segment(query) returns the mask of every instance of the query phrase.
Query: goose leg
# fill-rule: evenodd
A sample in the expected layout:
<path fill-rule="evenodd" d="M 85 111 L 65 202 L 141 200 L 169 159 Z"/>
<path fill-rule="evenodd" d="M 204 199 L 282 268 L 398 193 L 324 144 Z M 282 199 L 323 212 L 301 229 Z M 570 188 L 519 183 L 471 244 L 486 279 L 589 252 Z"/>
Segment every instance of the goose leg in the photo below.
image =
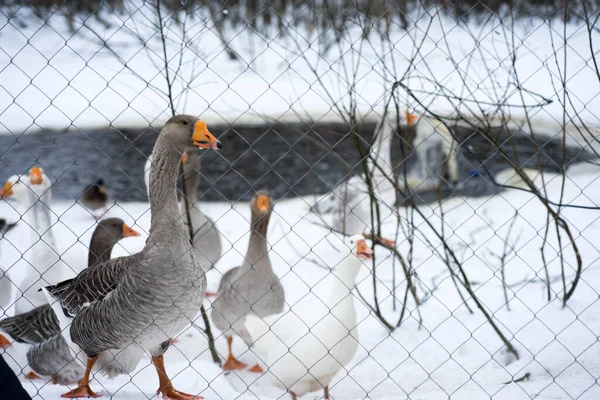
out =
<path fill-rule="evenodd" d="M 324 389 L 324 398 L 325 400 L 329 400 L 330 399 L 329 394 L 329 390 L 328 386 L 325 386 Z"/>
<path fill-rule="evenodd" d="M 97 398 L 102 396 L 98 395 L 92 391 L 89 385 L 90 378 L 90 374 L 93 366 L 97 360 L 98 356 L 92 358 L 88 358 L 85 372 L 83 378 L 79 382 L 78 387 L 60 396 L 66 398 Z"/>
<path fill-rule="evenodd" d="M 0 334 L 0 348 L 6 348 L 10 346 L 11 344 L 11 342 L 4 336 Z"/>
<path fill-rule="evenodd" d="M 25 375 L 25 378 L 29 380 L 44 380 L 38 374 L 33 371 L 31 371 Z"/>
<path fill-rule="evenodd" d="M 232 337 L 227 337 L 228 349 L 228 357 L 222 368 L 224 370 L 246 369 L 247 365 L 239 361 L 233 356 L 232 351 Z"/>
<path fill-rule="evenodd" d="M 264 373 L 264 371 L 262 367 L 257 363 L 254 366 L 249 369 L 250 372 L 257 373 Z"/>
<path fill-rule="evenodd" d="M 297 400 L 297 396 L 293 391 L 289 391 L 290 394 L 292 398 L 292 400 Z"/>
<path fill-rule="evenodd" d="M 156 369 L 159 379 L 159 389 L 157 390 L 157 394 L 162 394 L 164 400 L 203 400 L 204 398 L 200 396 L 192 395 L 176 390 L 173 386 L 166 372 L 164 364 L 164 360 L 163 355 L 158 356 L 153 356 L 152 361 Z"/>

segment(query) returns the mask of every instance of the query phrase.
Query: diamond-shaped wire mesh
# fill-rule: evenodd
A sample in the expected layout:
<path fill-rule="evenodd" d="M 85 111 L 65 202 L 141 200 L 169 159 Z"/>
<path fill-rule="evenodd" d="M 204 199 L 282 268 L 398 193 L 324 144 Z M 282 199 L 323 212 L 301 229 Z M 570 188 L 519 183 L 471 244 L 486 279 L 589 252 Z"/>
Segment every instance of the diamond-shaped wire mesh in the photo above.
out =
<path fill-rule="evenodd" d="M 16 379 L 0 381 L 0 399 L 15 397 L 21 386 L 33 399 L 98 396 L 119 399 L 147 399 L 156 396 L 174 399 L 444 399 L 600 399 L 600 328 L 598 223 L 600 108 L 600 5 L 591 0 L 370 2 L 89 0 L 73 2 L 0 1 L 0 178 L 4 184 L 0 195 L 0 355 Z"/>

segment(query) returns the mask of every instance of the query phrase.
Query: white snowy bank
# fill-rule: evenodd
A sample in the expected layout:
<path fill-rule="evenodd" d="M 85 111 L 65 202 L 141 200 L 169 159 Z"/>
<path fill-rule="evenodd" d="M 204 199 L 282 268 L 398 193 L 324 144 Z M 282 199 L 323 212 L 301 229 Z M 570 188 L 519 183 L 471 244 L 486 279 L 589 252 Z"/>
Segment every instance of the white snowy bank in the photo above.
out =
<path fill-rule="evenodd" d="M 404 75 L 417 44 L 424 43 L 405 82 L 423 103 L 442 114 L 455 112 L 458 103 L 462 113 L 478 109 L 473 102 L 478 100 L 488 110 L 495 102 L 514 106 L 505 108 L 517 122 L 523 118 L 522 101 L 513 78 L 516 73 L 526 92 L 524 102 L 529 105 L 543 103 L 542 98 L 554 101 L 544 107 L 530 109 L 530 118 L 550 124 L 550 135 L 558 133 L 562 122 L 561 85 L 563 58 L 567 59 L 566 86 L 571 102 L 565 108 L 574 122 L 600 127 L 598 81 L 591 60 L 590 39 L 583 23 L 570 23 L 565 26 L 566 40 L 561 21 L 518 20 L 513 28 L 497 17 L 482 25 L 459 22 L 432 11 L 433 21 L 420 10 L 409 16 L 415 23 L 407 32 L 391 28 L 392 51 L 384 50 L 376 35 L 360 49 L 352 47 L 361 32 L 351 32 L 350 38 L 320 58 L 316 36 L 295 27 L 275 39 L 258 37 L 247 28 L 226 33 L 230 46 L 241 59 L 230 62 L 212 26 L 201 18 L 189 21 L 185 51 L 180 59 L 182 29 L 166 19 L 166 39 L 171 77 L 182 63 L 172 89 L 177 111 L 200 115 L 210 123 L 251 123 L 287 119 L 341 119 L 335 107 L 348 104 L 350 85 L 355 83 L 359 111 L 364 118 L 382 110 L 393 81 Z M 170 114 L 167 100 L 160 37 L 154 27 L 156 16 L 153 8 L 134 1 L 130 3 L 131 17 L 103 13 L 109 27 L 93 19 L 76 20 L 77 34 L 70 33 L 62 16 L 54 15 L 46 23 L 31 17 L 26 28 L 10 23 L 1 25 L 0 80 L 0 132 L 16 135 L 41 129 L 83 129 L 104 127 L 161 126 Z M 344 68 L 356 69 L 356 82 L 348 82 Z M 442 85 L 445 94 L 464 98 L 462 102 L 444 99 L 438 85 Z M 419 108 L 402 90 L 401 97 L 406 105 Z M 600 44 L 600 32 L 592 31 L 593 46 Z M 514 32 L 515 46 L 510 43 L 511 28 Z M 25 17 L 29 11 L 23 7 L 18 13 Z M 511 56 L 517 56 L 513 72 Z"/>

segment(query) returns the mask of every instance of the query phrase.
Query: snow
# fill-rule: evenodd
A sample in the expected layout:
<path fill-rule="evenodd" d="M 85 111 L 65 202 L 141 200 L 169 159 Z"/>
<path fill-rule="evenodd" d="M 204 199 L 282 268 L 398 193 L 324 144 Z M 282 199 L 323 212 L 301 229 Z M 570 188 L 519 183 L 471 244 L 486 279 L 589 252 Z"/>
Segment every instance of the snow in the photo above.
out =
<path fill-rule="evenodd" d="M 425 242 L 426 237 L 439 251 L 440 245 L 422 219 L 415 220 L 419 230 L 414 249 L 414 265 L 420 281 L 419 293 L 434 291 L 420 307 L 422 327 L 414 304 L 409 300 L 405 322 L 391 334 L 357 297 L 360 347 L 353 361 L 335 377 L 330 390 L 334 399 L 451 399 L 600 398 L 600 304 L 597 289 L 600 285 L 600 253 L 595 245 L 600 229 L 596 211 L 573 207 L 563 211 L 577 241 L 584 264 L 581 280 L 570 302 L 563 308 L 558 242 L 551 229 L 546 256 L 552 284 L 552 301 L 546 302 L 541 248 L 547 217 L 539 200 L 523 191 L 509 190 L 493 197 L 473 199 L 453 198 L 443 202 L 445 230 L 479 297 L 522 357 L 511 361 L 499 339 L 471 300 L 468 304 L 475 313 L 469 313 L 456 292 L 445 265 Z M 382 57 L 381 43 L 375 37 L 357 53 L 357 31 L 324 58 L 318 56 L 318 40 L 301 29 L 289 29 L 287 35 L 271 39 L 252 36 L 247 28 L 229 32 L 227 39 L 242 61 L 229 61 L 212 26 L 202 18 L 191 21 L 181 69 L 173 86 L 177 110 L 201 116 L 209 123 L 259 123 L 272 120 L 341 119 L 337 108 L 349 104 L 349 84 L 343 70 L 359 60 L 354 91 L 360 116 L 372 119 L 384 108 L 391 81 L 403 75 L 417 44 L 425 37 L 415 67 L 404 80 L 421 102 L 440 113 L 471 112 L 474 101 L 522 104 L 513 80 L 516 71 L 523 86 L 534 95 L 525 95 L 527 105 L 549 98 L 553 103 L 530 110 L 536 127 L 551 137 L 561 133 L 562 110 L 560 84 L 563 56 L 567 57 L 568 116 L 575 122 L 600 127 L 598 83 L 591 61 L 589 38 L 584 24 L 524 19 L 505 29 L 496 18 L 483 25 L 459 23 L 447 17 L 435 15 L 431 27 L 429 16 L 413 14 L 415 25 L 407 32 L 391 29 L 393 50 Z M 132 18 L 106 14 L 110 27 L 88 18 L 76 34 L 69 32 L 62 17 L 55 15 L 45 24 L 33 19 L 25 29 L 0 14 L 0 134 L 18 135 L 42 129 L 74 129 L 160 125 L 170 116 L 161 62 L 162 54 L 152 9 L 134 1 Z M 312 223 L 308 205 L 313 200 L 298 198 L 278 202 L 268 235 L 275 272 L 281 277 L 289 305 L 302 300 L 309 293 L 327 297 L 329 272 L 310 261 L 333 266 L 337 256 L 326 239 L 330 232 Z M 201 394 L 208 399 L 281 399 L 288 395 L 270 384 L 269 378 L 244 371 L 226 374 L 210 360 L 205 335 L 193 324 L 166 354 L 167 368 L 178 390 Z M 222 232 L 225 255 L 208 275 L 209 290 L 216 290 L 221 273 L 241 263 L 249 238 L 249 204 L 210 203 L 202 206 Z M 66 263 L 78 271 L 84 268 L 94 219 L 76 203 L 58 202 L 53 205 L 60 250 Z M 143 360 L 134 374 L 108 381 L 100 377 L 91 386 L 116 399 L 148 399 L 156 393 L 157 378 L 148 358 Z M 389 321 L 397 321 L 406 284 L 399 267 L 394 281 L 391 255 L 378 247 L 378 290 L 382 311 Z M 595 207 L 600 196 L 599 169 L 589 164 L 568 169 L 563 202 Z M 21 278 L 22 254 L 29 246 L 27 228 L 22 221 L 1 240 L 2 265 L 17 285 Z M 147 203 L 118 203 L 108 212 L 147 234 L 150 217 Z M 514 249 L 505 262 L 511 311 L 504 302 L 499 258 L 516 209 L 518 213 L 509 241 Z M 172 75 L 179 64 L 181 28 L 167 22 L 167 50 Z M 56 399 L 66 388 L 21 379 L 35 399 Z M 2 353 L 15 371 L 27 371 L 24 345 L 14 344 Z M 138 251 L 144 246 L 144 236 L 122 240 L 113 252 L 115 256 Z M 366 300 L 374 298 L 370 270 L 364 269 L 356 283 Z M 442 223 L 439 205 L 420 206 L 428 222 L 439 228 Z M 544 174 L 549 198 L 559 201 L 560 176 Z M 257 357 L 237 338 L 233 347 L 243 362 L 253 365 Z M 573 279 L 575 264 L 572 249 L 565 247 L 566 283 Z M 588 137 L 569 124 L 567 141 L 587 146 Z M 19 219 L 13 203 L 0 202 L 0 214 L 9 220 Z M 440 88 L 467 101 L 455 104 L 430 94 Z M 505 107 L 513 124 L 522 125 L 523 114 L 519 107 Z M 517 60 L 512 70 L 511 29 L 517 41 Z M 421 108 L 401 91 L 402 106 Z M 406 255 L 409 243 L 401 235 L 397 242 L 401 253 Z M 219 353 L 226 355 L 225 340 L 216 333 Z M 394 237 L 394 223 L 384 224 L 384 235 Z M 523 383 L 503 384 L 528 373 L 531 378 Z M 391 293 L 393 281 L 398 282 L 396 311 Z M 600 32 L 592 32 L 593 46 L 600 42 Z M 535 176 L 535 185 L 542 186 L 541 176 Z"/>
<path fill-rule="evenodd" d="M 200 115 L 210 123 L 262 123 L 267 121 L 342 119 L 338 107 L 349 106 L 350 92 L 355 94 L 359 116 L 376 119 L 373 111 L 380 113 L 389 96 L 391 83 L 408 72 L 403 81 L 423 104 L 441 114 L 457 112 L 482 116 L 474 101 L 482 102 L 484 112 L 497 111 L 496 103 L 506 104 L 502 110 L 520 125 L 524 116 L 521 104 L 535 105 L 548 98 L 553 103 L 529 109 L 529 116 L 550 135 L 559 134 L 562 121 L 562 93 L 559 77 L 566 73 L 566 87 L 572 103 L 566 104 L 567 122 L 600 127 L 597 78 L 591 61 L 590 40 L 584 23 L 570 23 L 565 26 L 558 20 L 524 19 L 510 26 L 509 17 L 495 18 L 481 24 L 459 22 L 432 9 L 414 11 L 409 17 L 415 24 L 407 32 L 392 26 L 390 34 L 392 49 L 386 48 L 374 34 L 368 42 L 361 42 L 358 28 L 323 57 L 319 55 L 320 37 L 300 27 L 290 26 L 284 34 L 269 38 L 242 27 L 224 32 L 230 48 L 238 54 L 240 61 L 230 61 L 215 30 L 202 13 L 186 24 L 186 42 L 182 53 L 182 29 L 165 16 L 167 51 L 170 75 L 177 77 L 172 87 L 177 111 Z M 16 134 L 43 129 L 83 129 L 110 126 L 120 127 L 161 125 L 169 116 L 161 41 L 157 31 L 155 10 L 135 0 L 126 5 L 129 13 L 117 16 L 105 10 L 102 15 L 108 26 L 92 18 L 77 17 L 75 34 L 69 31 L 63 18 L 57 14 L 48 19 L 47 24 L 29 17 L 27 8 L 19 9 L 18 15 L 29 22 L 26 28 L 11 19 L 0 25 L 3 50 L 0 55 L 0 132 Z M 401 103 L 422 111 L 421 107 L 401 89 Z M 413 69 L 408 68 L 417 44 L 423 43 Z M 522 101 L 515 80 L 516 75 L 526 92 Z M 592 31 L 592 47 L 600 43 L 600 33 Z M 463 101 L 444 99 L 440 90 Z M 347 75 L 347 70 L 356 70 L 356 78 Z M 567 60 L 565 73 L 562 69 L 565 55 Z M 517 58 L 513 70 L 512 55 Z"/>
<path fill-rule="evenodd" d="M 597 212 L 579 208 L 564 209 L 564 216 L 570 223 L 584 262 L 582 277 L 573 297 L 564 309 L 560 300 L 562 293 L 556 236 L 551 233 L 546 254 L 552 286 L 552 301 L 546 302 L 543 270 L 540 253 L 546 218 L 544 209 L 536 198 L 522 191 L 509 190 L 493 197 L 474 199 L 452 198 L 444 202 L 445 230 L 480 299 L 522 356 L 519 360 L 510 359 L 498 338 L 471 300 L 468 304 L 475 311 L 471 315 L 457 295 L 446 267 L 418 235 L 415 243 L 414 264 L 421 283 L 419 294 L 423 299 L 425 290 L 434 292 L 419 308 L 423 319 L 420 328 L 414 303 L 409 300 L 406 320 L 391 334 L 356 296 L 360 347 L 352 362 L 334 378 L 330 394 L 336 399 L 456 399 L 477 398 L 514 399 L 599 398 L 600 355 L 600 304 L 597 289 L 600 285 L 600 252 L 595 246 L 600 230 Z M 311 199 L 296 198 L 276 202 L 268 234 L 271 261 L 284 286 L 288 304 L 295 304 L 310 295 L 327 298 L 330 273 L 309 260 L 315 259 L 328 266 L 335 266 L 340 256 L 331 248 L 327 229 L 312 224 L 308 209 Z M 179 390 L 201 394 L 208 399 L 287 399 L 285 393 L 271 384 L 268 374 L 260 377 L 247 371 L 225 373 L 211 361 L 206 339 L 196 326 L 190 326 L 165 356 L 167 368 Z M 202 209 L 216 221 L 224 240 L 224 256 L 208 275 L 209 289 L 216 290 L 220 274 L 241 263 L 249 238 L 249 204 L 206 203 Z M 77 204 L 58 202 L 52 208 L 61 221 L 57 225 L 59 244 L 64 260 L 76 269 L 83 267 L 94 222 L 91 216 Z M 110 381 L 99 376 L 91 386 L 114 399 L 145 399 L 154 395 L 158 380 L 147 357 L 133 374 Z M 571 167 L 567 176 L 564 202 L 585 206 L 596 205 L 600 194 L 599 168 L 588 164 Z M 398 321 L 400 304 L 395 312 L 392 307 L 392 258 L 383 248 L 376 248 L 378 291 L 383 312 L 389 321 Z M 27 247 L 26 227 L 22 221 L 1 242 L 3 268 L 9 268 L 10 279 L 19 280 L 20 250 Z M 111 208 L 108 215 L 122 218 L 136 229 L 147 233 L 149 226 L 148 203 L 119 203 Z M 493 254 L 501 254 L 515 209 L 520 212 L 508 241 L 516 250 L 507 257 L 505 267 L 511 311 L 505 307 L 498 260 Z M 66 389 L 43 382 L 29 382 L 21 378 L 25 387 L 37 399 L 57 399 Z M 4 351 L 4 356 L 15 370 L 27 372 L 23 345 L 15 344 Z M 121 240 L 112 256 L 141 250 L 145 240 L 144 236 Z M 367 300 L 373 299 L 370 269 L 364 268 L 357 280 L 357 287 Z M 239 339 L 234 339 L 234 351 L 244 363 L 253 365 L 258 359 Z M 558 201 L 561 184 L 560 175 L 545 174 L 548 197 Z M 428 221 L 439 228 L 441 211 L 437 204 L 420 206 Z M 572 251 L 566 246 L 566 283 L 574 277 L 574 267 Z M 17 218 L 12 203 L 0 202 L 0 212 L 9 219 Z M 405 284 L 401 270 L 397 268 L 397 297 L 402 300 Z M 416 219 L 419 230 L 436 246 L 440 246 L 420 219 Z M 226 354 L 225 340 L 216 330 L 218 352 Z M 404 255 L 409 245 L 401 235 L 396 242 Z M 394 237 L 394 224 L 384 224 L 384 234 Z M 503 383 L 530 374 L 526 382 Z M 320 393 L 311 393 L 302 399 L 322 398 Z M 199 318 L 194 323 L 201 328 L 203 319 Z"/>

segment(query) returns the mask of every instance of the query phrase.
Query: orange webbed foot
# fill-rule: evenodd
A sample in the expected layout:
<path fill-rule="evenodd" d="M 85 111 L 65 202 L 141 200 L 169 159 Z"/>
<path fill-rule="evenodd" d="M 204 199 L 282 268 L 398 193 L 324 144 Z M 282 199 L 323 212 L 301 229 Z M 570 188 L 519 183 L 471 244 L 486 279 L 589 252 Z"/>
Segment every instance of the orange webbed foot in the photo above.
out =
<path fill-rule="evenodd" d="M 79 385 L 78 387 L 66 393 L 61 395 L 62 398 L 98 398 L 102 396 L 100 395 L 99 395 L 92 391 L 89 385 Z"/>
<path fill-rule="evenodd" d="M 0 334 L 0 348 L 6 348 L 10 346 L 11 344 L 11 342 L 4 336 Z"/>
<path fill-rule="evenodd" d="M 208 291 L 205 292 L 205 297 L 216 297 L 216 292 Z"/>
<path fill-rule="evenodd" d="M 251 372 L 256 373 L 260 373 L 260 374 L 264 373 L 264 371 L 262 367 L 257 363 L 252 367 L 248 370 Z"/>
<path fill-rule="evenodd" d="M 158 389 L 157 394 L 162 394 L 163 400 L 201 400 L 205 399 L 201 396 L 193 395 L 181 392 L 173 388 L 162 390 Z"/>
<path fill-rule="evenodd" d="M 43 380 L 43 378 L 39 376 L 39 375 L 32 371 L 25 375 L 25 378 L 29 380 Z"/>
<path fill-rule="evenodd" d="M 230 370 L 245 369 L 247 366 L 247 364 L 241 362 L 234 358 L 230 358 L 223 364 L 222 369 L 225 370 Z"/>

